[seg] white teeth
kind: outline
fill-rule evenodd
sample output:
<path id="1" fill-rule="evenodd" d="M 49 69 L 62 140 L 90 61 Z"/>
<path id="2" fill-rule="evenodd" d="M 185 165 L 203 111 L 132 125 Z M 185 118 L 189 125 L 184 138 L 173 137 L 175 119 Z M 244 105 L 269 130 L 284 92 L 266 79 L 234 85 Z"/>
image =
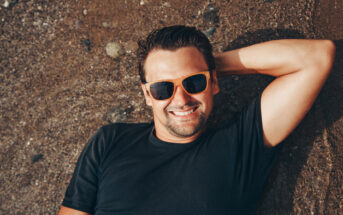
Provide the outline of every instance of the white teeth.
<path id="1" fill-rule="evenodd" d="M 177 112 L 173 111 L 173 112 L 175 115 L 184 116 L 192 113 L 193 111 L 194 113 L 194 109 L 191 110 L 187 112 Z"/>

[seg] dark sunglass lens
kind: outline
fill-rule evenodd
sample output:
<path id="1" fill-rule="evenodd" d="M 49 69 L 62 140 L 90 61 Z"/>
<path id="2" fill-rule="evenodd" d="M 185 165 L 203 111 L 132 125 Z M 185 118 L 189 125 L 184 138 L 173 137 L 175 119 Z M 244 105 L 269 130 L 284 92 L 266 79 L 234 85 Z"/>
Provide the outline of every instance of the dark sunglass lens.
<path id="1" fill-rule="evenodd" d="M 206 89 L 207 82 L 206 77 L 204 74 L 200 74 L 196 75 L 186 78 L 182 83 L 184 87 L 187 92 L 192 94 L 199 93 Z"/>
<path id="2" fill-rule="evenodd" d="M 172 96 L 174 89 L 174 84 L 171 82 L 158 82 L 156 83 L 155 83 L 150 86 L 150 90 L 151 94 L 154 98 L 158 100 L 162 100 L 170 98 Z"/>

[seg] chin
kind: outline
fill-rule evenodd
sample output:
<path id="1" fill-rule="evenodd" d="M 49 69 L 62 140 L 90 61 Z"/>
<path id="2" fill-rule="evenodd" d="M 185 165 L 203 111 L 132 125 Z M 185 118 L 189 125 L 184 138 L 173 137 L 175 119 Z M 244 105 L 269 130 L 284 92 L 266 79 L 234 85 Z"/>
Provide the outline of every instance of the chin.
<path id="1" fill-rule="evenodd" d="M 176 136 L 181 137 L 189 137 L 193 136 L 202 130 L 205 125 L 206 120 L 205 119 L 204 115 L 200 115 L 199 119 L 195 122 L 174 123 L 169 123 L 168 122 L 167 127 L 170 132 Z"/>
<path id="2" fill-rule="evenodd" d="M 179 128 L 169 128 L 169 129 L 171 132 L 172 133 L 176 136 L 181 137 L 190 137 L 196 134 L 200 129 L 188 128 L 182 127 L 184 128 L 177 127 Z"/>

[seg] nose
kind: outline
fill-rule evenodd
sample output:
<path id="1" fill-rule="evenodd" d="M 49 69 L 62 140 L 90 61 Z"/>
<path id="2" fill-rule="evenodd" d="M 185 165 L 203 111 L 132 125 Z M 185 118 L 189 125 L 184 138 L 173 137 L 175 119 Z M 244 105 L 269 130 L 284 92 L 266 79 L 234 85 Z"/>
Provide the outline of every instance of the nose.
<path id="1" fill-rule="evenodd" d="M 175 104 L 173 105 L 181 106 L 187 104 L 191 100 L 191 96 L 186 93 L 181 86 L 177 86 L 175 90 L 175 93 L 171 103 Z"/>

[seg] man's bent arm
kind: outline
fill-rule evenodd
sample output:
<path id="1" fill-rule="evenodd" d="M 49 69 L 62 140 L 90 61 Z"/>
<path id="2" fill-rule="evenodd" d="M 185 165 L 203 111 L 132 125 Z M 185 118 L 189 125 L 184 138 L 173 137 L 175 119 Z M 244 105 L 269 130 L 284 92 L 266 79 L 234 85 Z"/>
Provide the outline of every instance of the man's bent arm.
<path id="1" fill-rule="evenodd" d="M 84 212 L 70 208 L 62 206 L 61 207 L 61 208 L 58 214 L 59 215 L 91 215 L 88 213 Z"/>
<path id="2" fill-rule="evenodd" d="M 264 74 L 278 77 L 266 87 L 262 94 L 261 102 L 261 106 L 264 141 L 265 147 L 272 147 L 277 145 L 287 137 L 299 123 L 311 107 L 313 103 L 329 74 L 334 58 L 335 47 L 332 41 L 326 40 L 276 40 L 262 43 L 231 51 L 215 54 L 218 75 L 237 74 Z"/>

